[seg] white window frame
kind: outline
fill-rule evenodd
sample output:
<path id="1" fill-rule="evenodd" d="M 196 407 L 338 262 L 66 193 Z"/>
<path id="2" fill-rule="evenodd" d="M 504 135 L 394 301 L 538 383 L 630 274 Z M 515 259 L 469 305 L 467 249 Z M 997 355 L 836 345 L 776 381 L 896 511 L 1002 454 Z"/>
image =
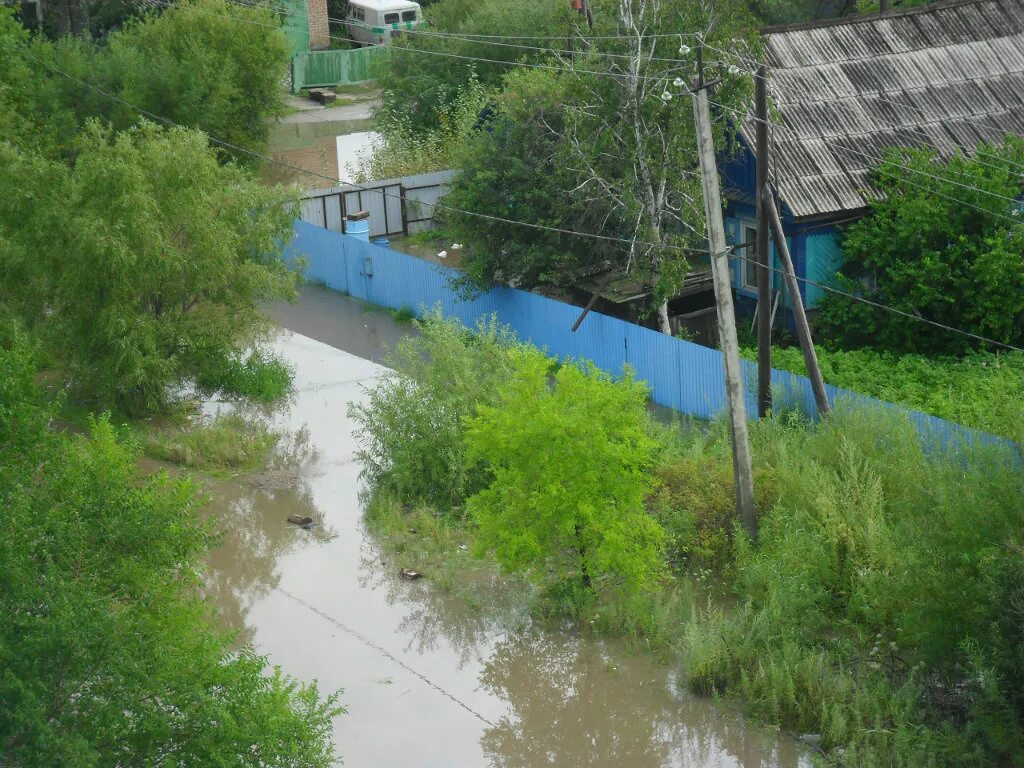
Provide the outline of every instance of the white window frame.
<path id="1" fill-rule="evenodd" d="M 758 288 L 756 284 L 748 283 L 748 269 L 753 270 L 756 276 L 757 264 L 747 259 L 756 259 L 756 249 L 751 247 L 744 249 L 738 249 L 739 255 L 743 257 L 738 259 L 739 277 L 739 285 L 742 290 L 753 292 L 757 292 Z M 756 238 L 757 222 L 753 219 L 741 219 L 739 221 L 739 234 L 737 246 L 743 245 L 746 241 L 746 233 L 748 229 L 753 230 Z"/>

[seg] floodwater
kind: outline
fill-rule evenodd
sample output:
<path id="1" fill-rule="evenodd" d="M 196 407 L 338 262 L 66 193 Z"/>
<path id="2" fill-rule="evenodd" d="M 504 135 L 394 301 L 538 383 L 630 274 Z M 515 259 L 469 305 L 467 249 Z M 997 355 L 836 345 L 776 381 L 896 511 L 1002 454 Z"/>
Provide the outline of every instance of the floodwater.
<path id="1" fill-rule="evenodd" d="M 268 416 L 291 435 L 267 472 L 211 483 L 209 511 L 225 530 L 223 544 L 210 555 L 210 592 L 226 623 L 288 673 L 304 680 L 318 680 L 323 691 L 343 689 L 342 702 L 349 710 L 335 721 L 334 736 L 345 765 L 357 768 L 596 766 L 809 767 L 793 740 L 745 721 L 737 712 L 678 690 L 672 670 L 643 655 L 632 655 L 617 644 L 552 633 L 517 632 L 482 618 L 462 602 L 432 587 L 429 573 L 419 582 L 402 581 L 397 571 L 404 564 L 384 559 L 362 526 L 353 421 L 347 416 L 347 403 L 365 399 L 364 390 L 383 370 L 376 361 L 410 328 L 337 294 L 310 285 L 298 304 L 273 308 L 282 328 L 274 348 L 296 368 L 296 391 L 290 402 Z M 286 523 L 291 513 L 312 517 L 319 525 L 309 532 Z"/>
<path id="2" fill-rule="evenodd" d="M 270 184 L 296 182 L 305 189 L 329 187 L 342 183 L 351 183 L 360 158 L 371 151 L 380 134 L 372 130 L 373 120 L 366 118 L 331 120 L 298 120 L 301 114 L 292 119 L 275 124 L 271 129 L 268 144 L 268 153 L 279 164 L 267 163 L 262 171 L 264 181 Z"/>

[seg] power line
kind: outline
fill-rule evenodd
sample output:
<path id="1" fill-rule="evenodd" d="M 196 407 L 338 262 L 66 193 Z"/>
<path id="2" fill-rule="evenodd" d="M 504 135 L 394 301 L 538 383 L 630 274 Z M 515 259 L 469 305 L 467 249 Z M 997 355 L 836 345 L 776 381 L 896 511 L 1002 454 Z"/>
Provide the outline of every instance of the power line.
<path id="1" fill-rule="evenodd" d="M 632 247 L 639 246 L 659 247 L 696 254 L 710 254 L 709 250 L 691 249 L 672 245 L 630 241 L 625 239 L 591 233 L 579 232 L 512 220 L 486 214 L 468 211 L 437 203 L 423 203 L 428 206 L 508 224 L 516 225 L 573 236 L 580 236 L 621 243 Z M 924 318 L 832 287 L 805 277 L 795 277 L 799 281 L 871 306 L 996 346 L 1010 350 L 1024 352 L 1024 349 Z M 124 105 L 147 117 L 170 126 L 184 128 L 173 121 L 137 106 L 86 81 L 69 74 L 26 52 L 25 56 L 53 72 L 78 83 L 101 95 Z M 224 147 L 250 155 L 269 162 L 336 183 L 337 179 L 307 170 L 217 138 L 206 133 L 210 141 Z M 369 192 L 379 192 L 383 195 L 400 199 L 400 195 L 388 194 L 382 190 L 372 189 L 356 184 L 349 184 L 359 190 Z M 748 257 L 736 255 L 740 259 L 751 261 Z M 770 270 L 781 272 L 778 268 L 769 266 Z M 965 205 L 963 200 L 951 199 Z"/>
<path id="2" fill-rule="evenodd" d="M 390 46 L 397 50 L 425 55 L 505 66 L 589 75 L 616 80 L 622 80 L 630 77 L 628 74 L 596 70 L 584 70 L 573 67 L 508 60 L 494 59 L 412 47 Z M 225 19 L 273 29 L 280 29 L 279 25 L 270 24 L 229 16 L 195 8 L 197 12 Z M 667 73 L 656 76 L 639 75 L 636 79 L 647 82 L 651 81 L 658 82 L 667 81 Z M 261 7 L 232 0 L 227 0 L 229 4 L 256 10 Z M 154 4 L 166 7 L 174 7 L 177 5 L 169 0 L 148 0 Z M 348 38 L 327 34 L 328 39 L 348 42 Z M 364 24 L 358 24 L 365 28 L 369 27 Z M 272 8 L 265 9 L 274 12 Z"/>
<path id="3" fill-rule="evenodd" d="M 568 71 L 577 74 L 588 74 L 619 79 L 629 76 L 628 75 L 590 70 L 579 70 L 574 68 L 540 64 L 532 64 L 525 62 L 506 61 L 461 55 L 452 53 L 414 48 L 398 48 L 400 50 L 465 60 L 476 61 L 512 66 L 536 68 L 557 71 Z M 941 178 L 922 170 L 903 165 L 896 164 L 900 167 L 912 173 L 927 177 L 933 180 L 941 180 L 979 193 L 997 197 L 1015 203 L 1015 199 L 1009 198 L 990 191 L 981 189 L 952 180 Z M 884 162 L 882 157 L 839 145 L 833 144 L 823 136 L 815 136 L 820 140 L 841 151 L 865 157 L 879 163 Z M 241 0 L 228 0 L 231 4 L 249 8 L 266 7 L 251 5 Z M 651 77 L 641 75 L 639 79 L 662 81 L 666 79 L 665 75 Z M 152 0 L 159 4 L 168 6 L 173 5 L 167 0 Z M 798 139 L 806 139 L 789 128 L 782 125 L 782 129 L 787 130 L 796 135 Z M 701 40 L 701 44 L 724 53 L 729 53 L 713 46 L 709 46 Z M 738 116 L 742 115 L 734 108 L 725 107 Z M 563 51 L 556 51 L 552 49 L 541 49 L 536 50 L 548 50 L 558 53 L 566 53 Z M 1008 217 L 1002 216 L 1015 224 L 1020 223 Z M 708 103 L 721 107 L 725 106 L 712 101 Z M 328 36 L 332 39 L 345 39 L 334 36 Z M 261 24 L 261 26 L 273 27 L 275 25 Z M 971 204 L 964 201 L 960 201 L 967 205 Z M 358 26 L 367 27 L 364 23 Z M 1000 216 L 997 212 L 992 215 Z M 241 19 L 236 19 L 240 21 L 248 21 Z M 665 61 L 677 61 L 665 59 Z M 222 17 L 231 19 L 232 17 Z M 728 54 L 736 56 L 738 54 Z"/>
<path id="4" fill-rule="evenodd" d="M 1019 352 L 1024 352 L 1024 348 L 1019 347 L 992 339 L 908 312 L 896 308 L 804 277 L 795 276 L 798 281 L 818 288 L 824 291 L 831 293 L 916 321 L 929 325 L 1007 350 Z M 760 263 L 756 259 L 740 255 L 734 247 L 732 253 L 735 258 L 756 265 Z M 768 265 L 771 271 L 782 274 L 781 268 Z"/>
<path id="5" fill-rule="evenodd" d="M 626 35 L 591 35 L 581 36 L 586 40 L 623 40 L 677 38 L 691 38 L 698 37 L 701 33 L 683 32 L 659 33 L 643 34 L 638 36 Z M 461 36 L 466 38 L 486 40 L 495 39 L 506 40 L 565 40 L 565 35 L 530 36 L 522 35 L 488 35 L 468 33 L 443 33 L 430 31 L 429 34 L 440 36 L 455 35 Z M 330 19 L 336 21 L 347 21 L 349 20 Z"/>
<path id="6" fill-rule="evenodd" d="M 671 244 L 629 240 L 612 236 L 572 230 L 510 219 L 494 215 L 471 211 L 440 203 L 419 202 L 424 206 L 510 225 L 578 237 L 583 237 L 620 244 L 629 248 L 642 247 L 672 250 L 686 254 L 710 254 L 709 250 L 680 246 Z M 223 147 L 311 176 L 330 181 L 333 186 L 348 186 L 364 192 L 379 193 L 383 196 L 401 200 L 403 196 L 354 183 L 342 184 L 339 179 L 302 168 L 272 157 L 218 138 L 204 131 L 209 141 Z M 55 73 L 78 83 L 103 96 L 132 109 L 144 116 L 172 127 L 186 128 L 167 118 L 148 111 L 75 76 L 69 74 L 26 52 L 26 57 Z"/>
<path id="7" fill-rule="evenodd" d="M 406 34 L 416 35 L 428 38 L 436 38 L 471 43 L 504 47 L 562 55 L 577 53 L 612 59 L 624 59 L 633 60 L 637 58 L 629 54 L 622 54 L 592 49 L 584 52 L 551 48 L 499 42 L 474 40 L 453 34 L 440 35 L 436 33 L 417 30 L 405 30 Z M 690 60 L 650 56 L 641 56 L 640 59 L 644 62 L 660 62 L 681 65 L 692 65 Z M 638 38 L 621 38 L 625 40 L 634 40 Z M 400 50 L 413 50 L 403 48 Z"/>
<path id="8" fill-rule="evenodd" d="M 413 28 L 400 30 L 403 34 L 408 35 L 486 45 L 547 53 L 556 55 L 578 53 L 575 51 L 551 47 L 502 42 L 503 36 L 484 36 L 459 33 L 441 32 Z M 327 16 L 327 21 L 358 27 L 364 29 L 373 29 L 372 25 L 357 20 Z M 602 38 L 586 36 L 583 40 L 610 39 L 629 41 L 651 39 L 652 36 L 622 36 Z M 620 54 L 604 51 L 597 51 L 592 49 L 586 52 L 602 57 L 613 58 L 634 59 L 630 54 Z M 689 64 L 688 60 L 660 57 L 644 57 L 643 61 L 654 61 L 678 64 Z M 241 0 L 226 0 L 231 4 L 252 8 L 269 8 L 269 6 Z M 288 11 L 283 9 L 272 9 L 282 14 L 299 18 L 307 18 L 306 14 Z M 537 39 L 567 40 L 569 34 L 557 37 L 542 37 Z M 667 36 L 682 38 L 681 34 L 675 33 Z M 328 36 L 332 39 L 345 39 L 332 36 Z M 692 36 L 697 33 L 684 33 Z M 521 39 L 535 39 L 528 37 Z"/>
<path id="9" fill-rule="evenodd" d="M 488 726 L 494 727 L 496 724 L 453 694 L 446 690 L 387 650 L 364 635 L 287 590 L 278 586 L 276 590 L 296 603 L 311 611 L 351 636 L 364 645 L 374 650 L 410 673 L 430 687 L 453 702 Z"/>
<path id="10" fill-rule="evenodd" d="M 465 38 L 488 40 L 565 40 L 567 35 L 492 35 L 469 33 L 451 33 L 417 30 L 418 34 L 429 34 L 433 36 L 459 36 Z M 671 38 L 688 38 L 699 37 L 701 33 L 687 32 L 675 32 L 671 33 L 659 33 L 643 34 L 638 36 L 626 35 L 588 35 L 582 37 L 587 40 L 625 40 Z M 267 9 L 287 15 L 308 18 L 307 14 L 290 12 L 281 7 L 242 0 L 228 0 L 237 4 L 255 8 Z M 353 20 L 327 16 L 328 21 L 339 23 L 350 23 L 368 26 Z"/>

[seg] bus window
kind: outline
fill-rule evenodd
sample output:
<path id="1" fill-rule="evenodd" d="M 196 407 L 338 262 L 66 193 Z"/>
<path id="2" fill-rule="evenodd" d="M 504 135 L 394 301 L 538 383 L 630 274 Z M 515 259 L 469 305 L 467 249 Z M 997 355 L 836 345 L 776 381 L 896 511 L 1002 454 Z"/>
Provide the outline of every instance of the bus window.
<path id="1" fill-rule="evenodd" d="M 399 23 L 399 13 L 386 13 L 384 16 L 384 23 L 388 24 Z"/>
<path id="2" fill-rule="evenodd" d="M 402 20 L 406 22 L 416 21 L 416 10 L 408 10 L 402 12 Z"/>

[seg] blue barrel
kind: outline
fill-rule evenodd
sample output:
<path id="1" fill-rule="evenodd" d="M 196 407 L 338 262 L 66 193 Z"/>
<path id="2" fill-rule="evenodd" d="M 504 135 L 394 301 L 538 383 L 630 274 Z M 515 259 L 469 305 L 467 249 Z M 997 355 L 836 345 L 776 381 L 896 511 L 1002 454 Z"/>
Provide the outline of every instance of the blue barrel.
<path id="1" fill-rule="evenodd" d="M 345 234 L 349 235 L 365 242 L 369 243 L 369 222 L 366 218 L 361 220 L 345 220 Z"/>
<path id="2" fill-rule="evenodd" d="M 382 238 L 377 238 L 373 240 L 373 244 L 374 244 L 380 247 L 387 248 L 389 247 L 390 243 L 389 239 L 381 237 Z"/>

